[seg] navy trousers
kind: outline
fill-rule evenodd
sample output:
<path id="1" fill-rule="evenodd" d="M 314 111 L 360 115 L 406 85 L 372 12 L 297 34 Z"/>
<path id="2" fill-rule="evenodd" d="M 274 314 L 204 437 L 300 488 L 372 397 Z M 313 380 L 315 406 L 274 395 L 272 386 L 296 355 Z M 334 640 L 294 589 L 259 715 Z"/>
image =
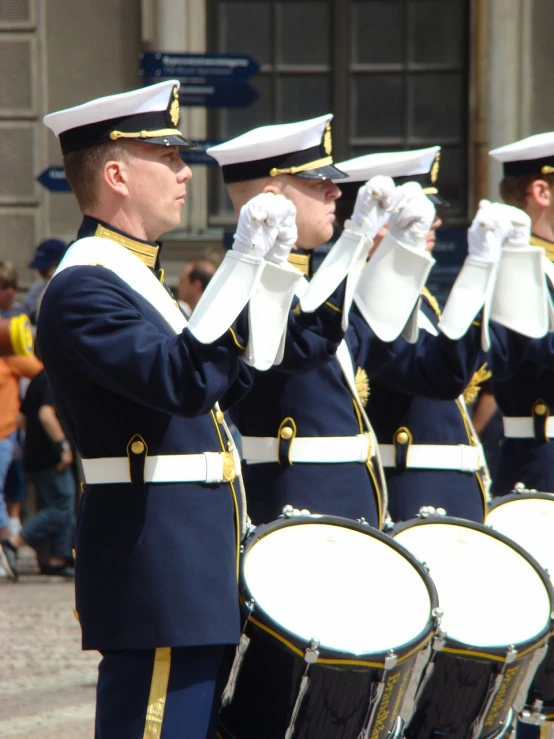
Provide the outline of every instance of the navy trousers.
<path id="1" fill-rule="evenodd" d="M 233 648 L 225 645 L 212 646 L 167 648 L 152 650 L 105 652 L 99 666 L 95 731 L 95 739 L 214 739 L 221 696 L 227 679 L 233 656 Z"/>

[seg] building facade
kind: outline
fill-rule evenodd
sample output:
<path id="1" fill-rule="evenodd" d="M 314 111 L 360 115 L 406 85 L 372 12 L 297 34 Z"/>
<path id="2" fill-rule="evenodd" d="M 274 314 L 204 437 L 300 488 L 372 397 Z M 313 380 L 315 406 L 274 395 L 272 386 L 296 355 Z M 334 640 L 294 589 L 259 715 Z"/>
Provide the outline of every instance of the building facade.
<path id="1" fill-rule="evenodd" d="M 71 194 L 47 191 L 35 178 L 48 167 L 62 165 L 57 141 L 41 122 L 44 113 L 91 99 L 140 86 L 139 55 L 141 51 L 244 53 L 252 56 L 261 68 L 248 82 L 259 94 L 249 107 L 219 109 L 181 108 L 183 132 L 192 139 L 223 140 L 258 125 L 302 119 L 330 111 L 335 113 L 333 141 L 336 160 L 364 153 L 441 144 L 443 148 L 440 178 L 442 191 L 451 204 L 447 225 L 464 227 L 481 197 L 496 198 L 500 172 L 488 161 L 487 150 L 522 137 L 554 128 L 554 101 L 546 93 L 554 56 L 551 41 L 554 31 L 551 0 L 141 0 L 0 0 L 0 130 L 0 154 L 4 176 L 0 182 L 0 254 L 17 262 L 23 288 L 34 279 L 26 266 L 37 242 L 48 236 L 72 239 L 80 218 Z M 233 216 L 217 169 L 197 164 L 180 229 L 165 238 L 165 266 L 170 282 L 175 282 L 182 263 L 208 245 L 221 243 L 223 230 L 233 230 Z"/>

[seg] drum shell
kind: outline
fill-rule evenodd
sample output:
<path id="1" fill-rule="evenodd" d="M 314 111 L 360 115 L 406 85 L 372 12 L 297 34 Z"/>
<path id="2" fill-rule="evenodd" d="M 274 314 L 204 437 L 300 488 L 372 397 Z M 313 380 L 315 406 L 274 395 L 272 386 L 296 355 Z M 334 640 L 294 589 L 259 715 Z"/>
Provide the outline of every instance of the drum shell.
<path id="1" fill-rule="evenodd" d="M 232 703 L 222 709 L 220 731 L 224 737 L 239 739 L 283 739 L 288 728 L 306 664 L 305 659 L 270 635 L 256 623 L 249 621 L 244 632 L 250 641 L 240 672 Z M 372 667 L 366 666 L 361 659 L 357 667 L 353 661 L 349 666 L 317 663 L 310 667 L 308 688 L 295 723 L 294 739 L 353 739 L 359 735 L 367 715 L 372 688 L 382 679 L 383 669 L 377 663 Z M 370 739 L 386 739 L 402 704 L 419 650 L 416 649 L 387 673 L 383 696 Z"/>
<path id="2" fill-rule="evenodd" d="M 299 517 L 260 526 L 245 545 L 241 573 L 241 593 L 246 621 L 244 635 L 250 641 L 242 662 L 231 703 L 221 710 L 220 734 L 231 739 L 283 739 L 288 728 L 307 664 L 304 656 L 308 643 L 287 630 L 257 606 L 250 612 L 247 604 L 253 600 L 246 583 L 243 566 L 249 551 L 263 536 L 282 526 L 306 525 L 309 521 Z M 294 739 L 353 739 L 359 735 L 369 712 L 371 695 L 385 674 L 384 665 L 388 653 L 357 655 L 340 652 L 321 646 L 317 663 L 310 665 L 308 687 L 295 722 Z M 427 626 L 417 638 L 399 648 L 391 643 L 398 660 L 393 668 L 386 671 L 384 689 L 370 737 L 374 739 L 385 739 L 392 728 L 403 702 L 418 655 L 429 643 L 436 630 L 436 622 L 431 613 L 438 604 L 438 596 L 430 578 L 416 558 L 386 535 L 363 524 L 337 517 L 325 516 L 313 519 L 313 523 L 332 524 L 358 530 L 392 546 L 419 574 L 426 585 L 431 606 Z"/>
<path id="3" fill-rule="evenodd" d="M 431 737 L 444 735 L 452 739 L 467 739 L 473 735 L 470 728 L 479 717 L 485 707 L 490 684 L 501 671 L 505 663 L 506 648 L 482 648 L 460 642 L 447 636 L 444 647 L 433 659 L 433 670 L 418 699 L 413 717 L 406 731 L 406 739 L 427 739 Z M 481 730 L 476 736 L 482 739 L 495 736 L 502 729 L 524 681 L 528 676 L 528 670 L 536 650 L 548 641 L 553 627 L 551 621 L 533 639 L 517 644 L 517 655 L 515 660 L 506 666 L 500 687 L 485 716 Z M 395 526 L 390 533 L 393 537 L 409 528 L 439 524 L 449 524 L 473 529 L 495 538 L 508 545 L 529 562 L 541 579 L 550 598 L 550 604 L 554 604 L 554 592 L 548 577 L 541 566 L 520 546 L 507 537 L 481 524 L 452 517 L 441 517 L 427 519 L 414 519 Z"/>
<path id="4" fill-rule="evenodd" d="M 532 683 L 526 705 L 531 708 L 536 700 L 542 701 L 543 705 L 541 711 L 548 720 L 554 720 L 554 638 L 551 637 L 547 654 L 539 666 Z M 496 498 L 489 507 L 489 513 L 505 505 L 513 503 L 517 504 L 526 500 L 542 500 L 551 502 L 554 507 L 554 494 L 540 491 L 528 491 L 530 492 L 515 493 Z M 542 562 L 543 567 L 549 563 Z"/>

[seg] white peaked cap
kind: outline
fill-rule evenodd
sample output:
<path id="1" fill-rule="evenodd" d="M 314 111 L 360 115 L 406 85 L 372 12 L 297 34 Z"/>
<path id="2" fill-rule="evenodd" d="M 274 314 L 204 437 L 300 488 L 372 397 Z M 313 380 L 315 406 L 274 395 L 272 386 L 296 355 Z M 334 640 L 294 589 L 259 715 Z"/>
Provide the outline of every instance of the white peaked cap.
<path id="1" fill-rule="evenodd" d="M 131 91 L 99 98 L 77 106 L 48 114 L 43 119 L 46 126 L 51 129 L 60 140 L 64 154 L 85 147 L 121 138 L 132 139 L 157 144 L 191 146 L 190 142 L 183 138 L 178 128 L 179 118 L 179 105 L 178 92 L 180 84 L 178 80 L 168 80 L 163 82 Z"/>
<path id="2" fill-rule="evenodd" d="M 428 148 L 410 151 L 389 152 L 369 154 L 338 163 L 336 166 L 345 173 L 346 177 L 340 181 L 340 184 L 351 182 L 365 182 L 377 175 L 386 175 L 393 178 L 424 174 L 430 173 L 440 151 L 441 146 L 434 146 Z"/>
<path id="3" fill-rule="evenodd" d="M 207 153 L 215 159 L 223 169 L 225 182 L 231 182 L 281 174 L 290 174 L 310 178 L 340 178 L 342 173 L 333 166 L 332 153 L 331 114 L 326 114 L 315 118 L 298 122 L 265 126 L 254 129 L 226 142 L 207 149 Z"/>
<path id="4" fill-rule="evenodd" d="M 554 173 L 554 131 L 534 135 L 507 145 L 493 149 L 488 153 L 492 158 L 504 164 L 504 175 L 549 174 Z"/>

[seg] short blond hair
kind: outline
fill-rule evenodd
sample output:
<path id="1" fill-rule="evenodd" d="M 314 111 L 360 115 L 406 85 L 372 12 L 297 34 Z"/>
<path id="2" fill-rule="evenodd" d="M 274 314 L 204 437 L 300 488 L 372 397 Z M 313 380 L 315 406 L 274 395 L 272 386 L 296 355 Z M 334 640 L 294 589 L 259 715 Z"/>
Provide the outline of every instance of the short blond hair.
<path id="1" fill-rule="evenodd" d="M 124 160 L 128 158 L 128 150 L 124 142 L 116 141 L 103 143 L 66 154 L 63 159 L 64 168 L 67 179 L 71 186 L 82 211 L 88 210 L 98 205 L 98 176 L 108 161 L 115 160 Z"/>
<path id="2" fill-rule="evenodd" d="M 18 277 L 17 271 L 15 265 L 12 261 L 6 260 L 0 260 L 0 282 L 9 283 L 17 287 Z"/>

